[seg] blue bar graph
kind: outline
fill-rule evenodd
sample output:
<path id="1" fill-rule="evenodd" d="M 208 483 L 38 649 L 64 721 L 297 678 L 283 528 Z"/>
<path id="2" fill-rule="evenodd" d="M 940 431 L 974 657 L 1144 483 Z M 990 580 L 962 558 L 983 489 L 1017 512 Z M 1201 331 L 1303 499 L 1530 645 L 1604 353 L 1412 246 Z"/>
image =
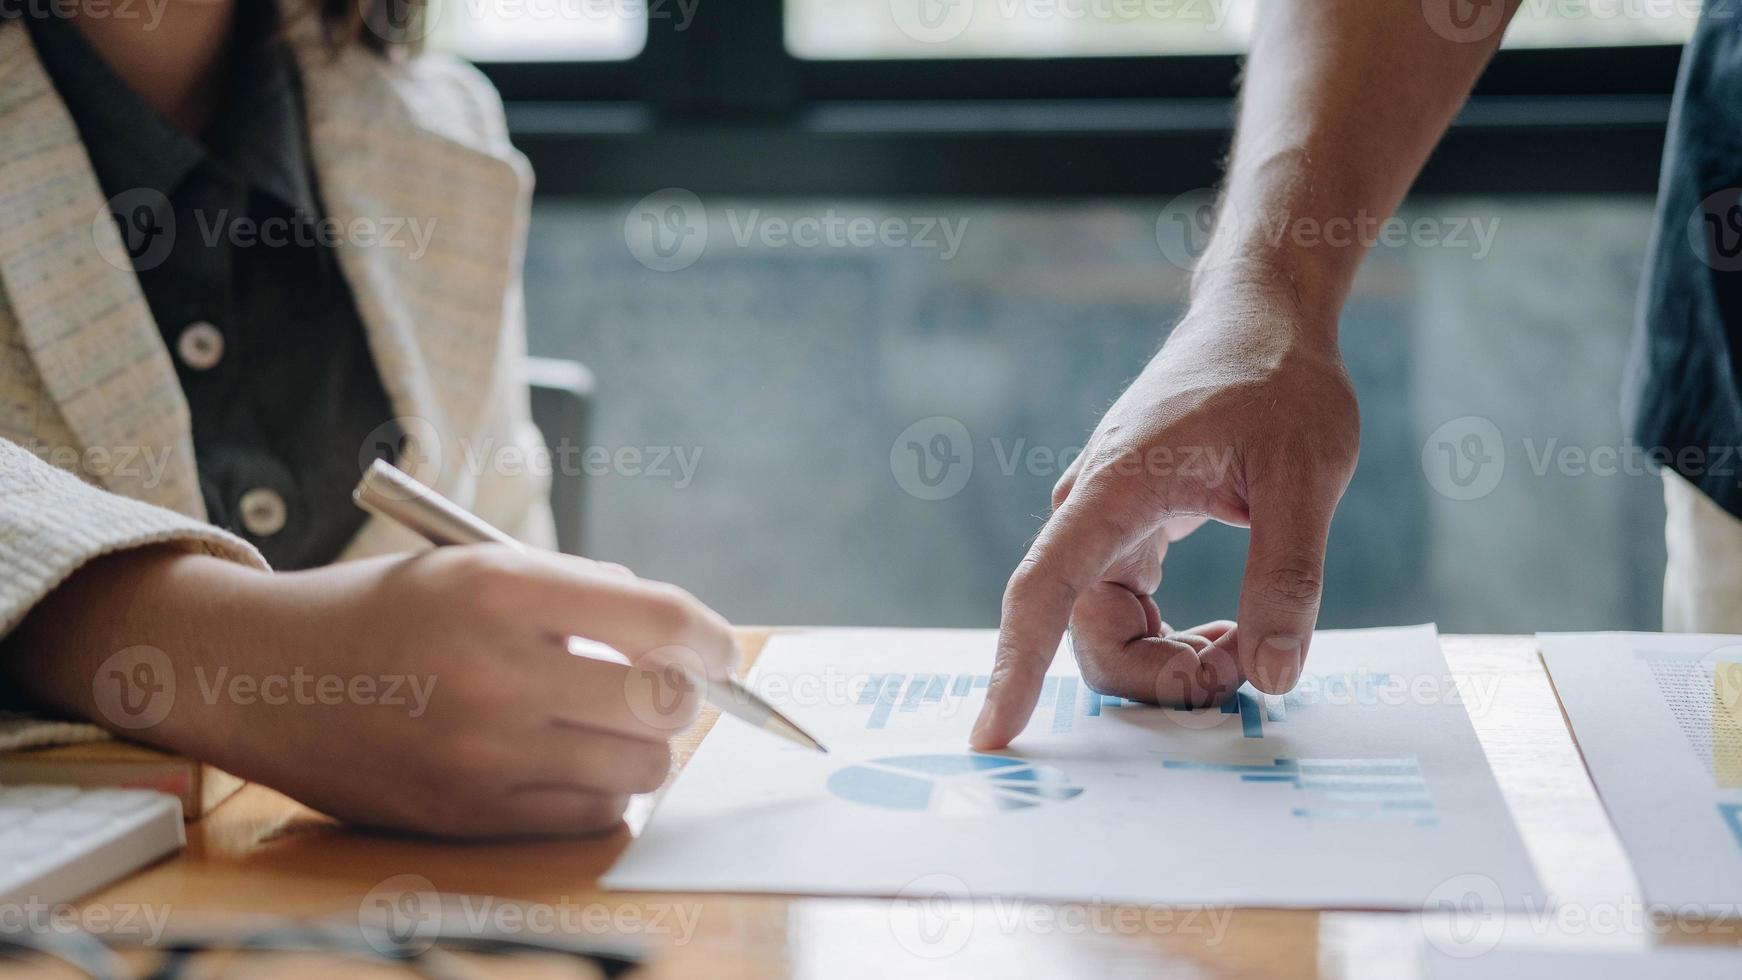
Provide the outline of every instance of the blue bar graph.
<path id="1" fill-rule="evenodd" d="M 904 712 L 917 711 L 928 684 L 928 675 L 919 675 L 913 675 L 907 685 L 905 694 L 900 705 L 900 710 Z"/>
<path id="2" fill-rule="evenodd" d="M 875 703 L 885 680 L 889 675 L 881 674 L 868 676 L 865 686 L 861 688 L 856 703 L 860 705 L 871 705 Z"/>
<path id="3" fill-rule="evenodd" d="M 1726 822 L 1739 847 L 1742 847 L 1742 804 L 1719 804 L 1718 809 Z"/>
<path id="4" fill-rule="evenodd" d="M 1299 765 L 1297 760 L 1282 758 L 1267 764 L 1259 763 L 1211 763 L 1174 760 L 1163 760 L 1163 768 L 1170 769 L 1233 773 L 1298 773 Z"/>
<path id="5" fill-rule="evenodd" d="M 878 696 L 867 724 L 868 729 L 881 729 L 885 727 L 904 679 L 902 675 L 884 675 L 882 681 Z"/>
<path id="6" fill-rule="evenodd" d="M 1263 738 L 1262 720 L 1258 699 L 1251 693 L 1241 689 L 1236 695 L 1239 705 L 1238 709 L 1242 719 L 1242 733 L 1245 738 Z"/>
<path id="7" fill-rule="evenodd" d="M 924 703 L 936 703 L 942 700 L 948 675 L 932 675 L 922 699 Z"/>
<path id="8" fill-rule="evenodd" d="M 1071 731 L 1073 717 L 1076 710 L 1076 700 L 1077 678 L 1066 676 L 1060 678 L 1057 688 L 1052 729 L 1053 733 L 1062 733 Z"/>
<path id="9" fill-rule="evenodd" d="M 1418 763 L 1412 759 L 1300 759 L 1278 758 L 1268 763 L 1211 763 L 1164 759 L 1163 768 L 1172 770 L 1221 773 L 1237 776 L 1242 783 L 1289 784 L 1297 791 L 1318 794 L 1333 805 L 1320 807 L 1308 806 L 1290 807 L 1292 817 L 1318 821 L 1387 819 L 1412 821 L 1419 826 L 1430 826 L 1437 822 L 1431 795 Z M 1742 846 L 1742 805 L 1736 805 L 1734 813 L 1725 813 Z"/>
<path id="10" fill-rule="evenodd" d="M 954 704 L 989 688 L 989 674 L 917 674 L 868 674 L 853 696 L 854 705 L 869 708 L 866 725 L 874 730 L 887 727 L 892 712 L 920 714 L 936 706 L 948 711 Z M 1044 680 L 1039 702 L 1040 710 L 1053 712 L 1049 730 L 1063 734 L 1077 730 L 1076 717 L 1094 718 L 1116 709 L 1154 710 L 1152 706 L 1113 695 L 1095 693 L 1073 675 L 1048 675 Z M 1167 710 L 1220 712 L 1223 716 L 1238 716 L 1243 738 L 1263 740 L 1266 720 L 1274 725 L 1287 722 L 1292 710 L 1318 699 L 1291 694 L 1280 697 L 1260 694 L 1247 686 L 1213 709 L 1174 708 Z M 1362 697 L 1388 675 L 1360 675 L 1357 681 L 1338 674 L 1336 685 L 1326 685 L 1353 697 Z"/>

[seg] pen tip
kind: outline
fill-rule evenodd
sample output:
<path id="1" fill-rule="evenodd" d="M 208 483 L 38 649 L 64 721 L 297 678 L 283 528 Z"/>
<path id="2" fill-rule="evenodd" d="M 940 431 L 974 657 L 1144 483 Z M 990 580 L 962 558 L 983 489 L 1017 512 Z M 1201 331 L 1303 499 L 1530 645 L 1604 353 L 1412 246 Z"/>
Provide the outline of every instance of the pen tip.
<path id="1" fill-rule="evenodd" d="M 828 754 L 828 749 L 818 740 L 795 723 L 776 712 L 769 719 L 766 725 L 790 740 L 796 743 L 824 754 Z"/>

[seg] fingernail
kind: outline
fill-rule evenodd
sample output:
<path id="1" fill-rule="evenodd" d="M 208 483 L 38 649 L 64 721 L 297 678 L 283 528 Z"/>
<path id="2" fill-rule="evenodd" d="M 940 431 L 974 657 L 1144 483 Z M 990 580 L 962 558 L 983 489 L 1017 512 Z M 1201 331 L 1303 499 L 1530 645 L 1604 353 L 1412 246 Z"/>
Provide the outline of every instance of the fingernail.
<path id="1" fill-rule="evenodd" d="M 1271 694 L 1282 694 L 1292 690 L 1298 681 L 1302 665 L 1302 643 L 1298 637 L 1272 636 L 1261 641 L 1254 660 L 1256 676 L 1252 680 L 1261 691 Z"/>

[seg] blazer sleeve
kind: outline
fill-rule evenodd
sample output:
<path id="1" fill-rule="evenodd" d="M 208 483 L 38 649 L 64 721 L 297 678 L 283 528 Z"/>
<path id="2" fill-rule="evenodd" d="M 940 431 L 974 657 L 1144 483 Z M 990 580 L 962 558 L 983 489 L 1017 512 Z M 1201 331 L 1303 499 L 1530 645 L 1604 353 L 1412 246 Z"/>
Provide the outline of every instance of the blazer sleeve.
<path id="1" fill-rule="evenodd" d="M 84 564 L 104 554 L 155 543 L 211 555 L 261 569 L 269 567 L 256 550 L 238 537 L 188 516 L 101 490 L 43 461 L 15 443 L 0 438 L 0 638 L 13 631 L 33 607 Z M 44 720 L 0 710 L 0 751 L 28 746 L 103 737 L 94 726 Z M 0 703 L 0 709 L 26 707 L 15 703 Z M 10 701 L 6 692 L 0 691 L 0 702 Z"/>

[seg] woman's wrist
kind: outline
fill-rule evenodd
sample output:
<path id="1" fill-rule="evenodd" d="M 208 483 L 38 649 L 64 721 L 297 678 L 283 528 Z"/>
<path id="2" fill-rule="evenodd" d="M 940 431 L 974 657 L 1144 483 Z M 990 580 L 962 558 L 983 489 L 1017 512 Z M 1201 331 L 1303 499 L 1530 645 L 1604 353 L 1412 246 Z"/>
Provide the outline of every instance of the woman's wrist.
<path id="1" fill-rule="evenodd" d="M 30 702 L 59 714 L 86 719 L 122 735 L 179 752 L 204 756 L 207 748 L 228 738 L 234 723 L 222 702 L 202 697 L 200 680 L 213 665 L 233 664 L 268 651 L 283 641 L 270 625 L 274 617 L 263 615 L 272 575 L 230 561 L 162 546 L 150 546 L 101 556 L 84 565 L 34 607 L 0 648 L 0 668 Z"/>

